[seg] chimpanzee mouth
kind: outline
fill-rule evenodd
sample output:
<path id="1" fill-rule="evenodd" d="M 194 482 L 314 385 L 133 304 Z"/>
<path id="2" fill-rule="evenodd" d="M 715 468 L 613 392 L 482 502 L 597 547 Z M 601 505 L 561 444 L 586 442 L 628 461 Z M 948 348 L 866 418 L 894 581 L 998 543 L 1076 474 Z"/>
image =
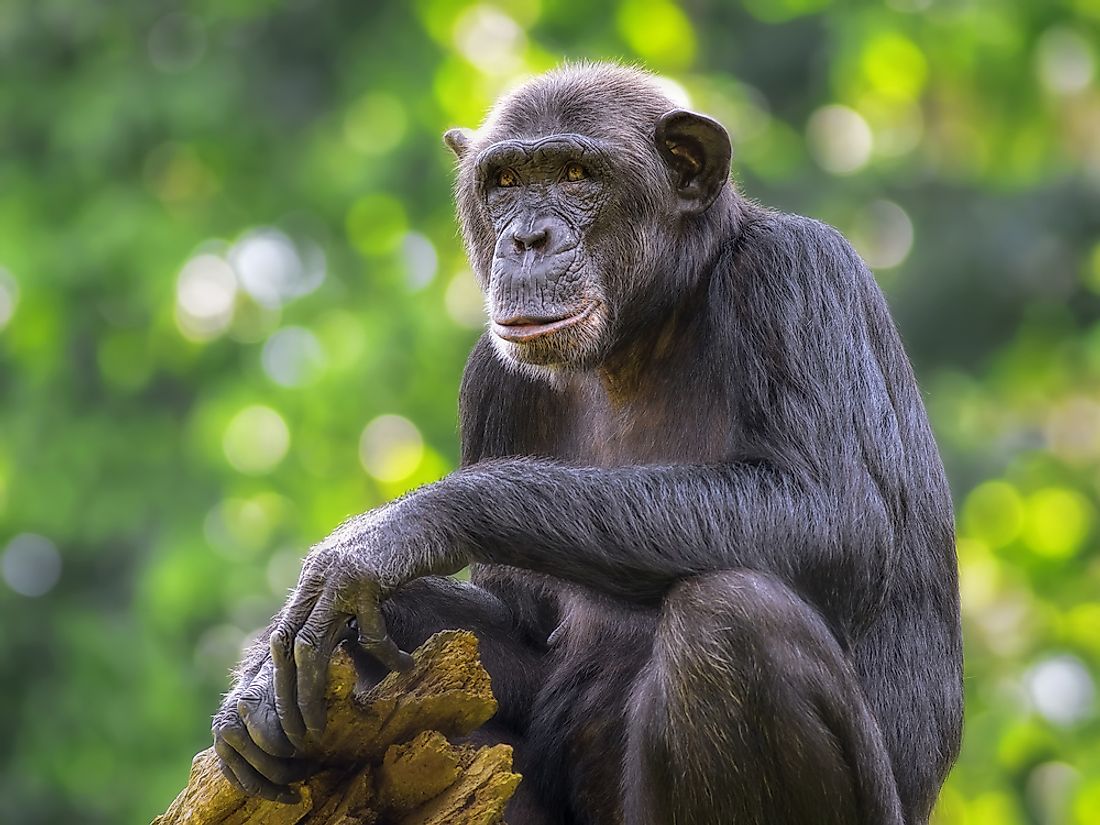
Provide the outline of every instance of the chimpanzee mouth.
<path id="1" fill-rule="evenodd" d="M 574 314 L 562 317 L 543 317 L 519 315 L 500 320 L 493 319 L 491 325 L 493 333 L 500 338 L 515 343 L 526 343 L 579 324 L 589 317 L 598 305 L 598 301 L 591 301 Z"/>

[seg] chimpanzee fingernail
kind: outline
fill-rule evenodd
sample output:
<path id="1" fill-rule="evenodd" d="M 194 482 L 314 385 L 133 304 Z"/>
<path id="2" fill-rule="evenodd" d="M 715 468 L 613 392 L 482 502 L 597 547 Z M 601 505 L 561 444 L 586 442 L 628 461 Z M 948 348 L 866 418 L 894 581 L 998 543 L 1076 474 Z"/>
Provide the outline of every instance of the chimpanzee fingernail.
<path id="1" fill-rule="evenodd" d="M 283 804 L 298 804 L 301 800 L 301 794 L 297 791 L 292 789 L 280 793 L 277 801 Z"/>

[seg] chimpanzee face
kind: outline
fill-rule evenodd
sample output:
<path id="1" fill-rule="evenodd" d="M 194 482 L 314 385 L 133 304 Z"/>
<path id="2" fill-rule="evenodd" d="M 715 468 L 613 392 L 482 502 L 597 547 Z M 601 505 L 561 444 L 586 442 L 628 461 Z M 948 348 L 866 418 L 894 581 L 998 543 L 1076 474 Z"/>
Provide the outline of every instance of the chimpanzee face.
<path id="1" fill-rule="evenodd" d="M 468 254 L 487 301 L 491 341 L 506 362 L 541 367 L 578 369 L 597 366 L 614 347 L 621 327 L 654 293 L 669 295 L 674 285 L 658 283 L 680 251 L 686 218 L 708 209 L 729 176 L 729 139 L 722 127 L 708 118 L 678 109 L 656 89 L 639 90 L 637 73 L 619 75 L 609 69 L 606 85 L 600 89 L 572 87 L 569 75 L 548 75 L 503 100 L 476 134 L 451 129 L 444 138 L 460 160 L 457 199 Z"/>
<path id="2" fill-rule="evenodd" d="M 601 271 L 602 255 L 596 254 L 597 232 L 609 200 L 608 186 L 612 165 L 597 141 L 578 134 L 556 134 L 532 140 L 504 140 L 493 144 L 477 156 L 477 170 L 481 196 L 496 239 L 486 288 L 490 314 L 490 329 L 500 351 L 508 358 L 539 365 L 586 362 L 596 357 L 605 341 L 610 320 L 606 273 Z"/>

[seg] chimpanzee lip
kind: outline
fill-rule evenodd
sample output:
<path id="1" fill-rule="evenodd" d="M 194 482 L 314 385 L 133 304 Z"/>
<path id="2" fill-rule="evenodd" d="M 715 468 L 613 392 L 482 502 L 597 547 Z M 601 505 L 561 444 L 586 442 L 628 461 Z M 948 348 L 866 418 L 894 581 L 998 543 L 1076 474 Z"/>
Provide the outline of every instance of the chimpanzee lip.
<path id="1" fill-rule="evenodd" d="M 494 319 L 491 324 L 493 333 L 504 340 L 516 343 L 525 343 L 565 329 L 583 321 L 593 312 L 599 302 L 591 301 L 573 314 L 556 318 L 533 318 L 529 316 L 514 316 L 498 321 Z"/>

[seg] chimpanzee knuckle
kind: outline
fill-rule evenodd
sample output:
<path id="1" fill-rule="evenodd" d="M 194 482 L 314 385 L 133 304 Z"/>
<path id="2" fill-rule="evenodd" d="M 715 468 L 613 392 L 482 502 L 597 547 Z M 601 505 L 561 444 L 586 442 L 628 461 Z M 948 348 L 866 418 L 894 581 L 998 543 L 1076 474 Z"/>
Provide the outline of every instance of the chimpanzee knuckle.
<path id="1" fill-rule="evenodd" d="M 270 695 L 273 691 L 273 686 L 275 667 L 275 662 L 272 656 L 268 655 L 262 666 L 252 679 L 245 691 L 253 695 L 257 695 L 261 696 Z"/>
<path id="2" fill-rule="evenodd" d="M 245 720 L 248 714 L 254 713 L 257 709 L 267 706 L 274 706 L 274 684 L 270 679 L 266 679 L 262 682 L 255 682 L 239 695 L 236 705 L 236 710 L 241 719 Z"/>
<path id="3" fill-rule="evenodd" d="M 234 707 L 225 709 L 219 712 L 212 725 L 212 730 L 215 740 L 224 739 L 232 735 L 232 732 L 243 725 L 235 706 Z"/>
<path id="4" fill-rule="evenodd" d="M 295 661 L 304 661 L 317 655 L 318 642 L 311 629 L 304 629 L 296 636 L 293 646 L 293 655 Z"/>
<path id="5" fill-rule="evenodd" d="M 260 690 L 255 688 L 248 688 L 238 699 L 236 705 L 236 712 L 243 721 L 251 711 L 260 705 L 264 697 Z"/>
<path id="6" fill-rule="evenodd" d="M 237 772 L 237 767 L 241 759 L 240 755 L 224 737 L 217 737 L 214 742 L 213 748 L 221 763 L 227 766 L 235 775 Z"/>
<path id="7" fill-rule="evenodd" d="M 354 613 L 364 597 L 368 599 L 378 591 L 378 584 L 376 579 L 369 570 L 359 566 L 353 569 L 345 567 L 334 579 L 332 585 L 332 602 L 334 609 L 344 613 Z"/>
<path id="8" fill-rule="evenodd" d="M 212 730 L 216 730 L 220 725 L 231 724 L 237 719 L 236 708 L 238 693 L 231 693 L 224 698 L 222 703 L 212 720 Z"/>
<path id="9" fill-rule="evenodd" d="M 311 598 L 316 596 L 322 589 L 326 580 L 328 571 L 332 564 L 331 554 L 327 552 L 323 553 L 313 552 L 304 559 L 295 594 L 295 598 Z"/>
<path id="10" fill-rule="evenodd" d="M 239 720 L 237 723 L 224 725 L 220 730 L 215 733 L 216 741 L 220 740 L 225 743 L 233 747 L 233 749 L 238 751 L 250 738 L 242 721 Z"/>
<path id="11" fill-rule="evenodd" d="M 243 716 L 251 739 L 261 750 L 275 757 L 289 758 L 294 756 L 298 751 L 285 732 L 273 706 L 264 704 L 255 707 Z"/>
<path id="12" fill-rule="evenodd" d="M 271 634 L 269 638 L 269 647 L 274 661 L 279 662 L 287 660 L 290 656 L 292 651 L 292 640 L 295 635 L 284 626 L 280 625 Z"/>

